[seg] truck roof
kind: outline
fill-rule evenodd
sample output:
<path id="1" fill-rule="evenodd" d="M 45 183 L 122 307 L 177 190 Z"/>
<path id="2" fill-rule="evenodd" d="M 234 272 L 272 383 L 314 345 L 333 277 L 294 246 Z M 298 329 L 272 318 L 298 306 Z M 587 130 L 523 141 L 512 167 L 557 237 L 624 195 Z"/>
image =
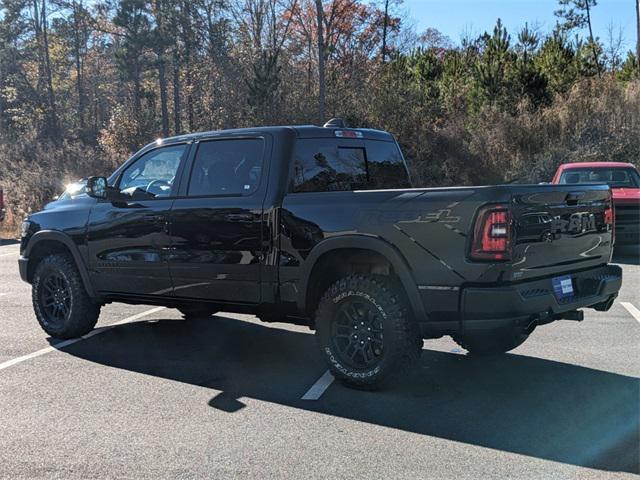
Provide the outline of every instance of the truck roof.
<path id="1" fill-rule="evenodd" d="M 394 141 L 394 137 L 390 133 L 380 130 L 364 128 L 350 128 L 322 127 L 311 125 L 302 125 L 298 126 L 269 126 L 219 130 L 192 133 L 159 139 L 149 144 L 148 146 L 158 143 L 172 143 L 180 141 L 193 141 L 220 136 L 233 135 L 244 135 L 289 133 L 293 132 L 296 137 L 301 138 L 329 138 L 341 136 L 339 132 L 357 132 L 358 138 L 387 141 Z"/>
<path id="2" fill-rule="evenodd" d="M 558 168 L 562 170 L 578 168 L 635 168 L 634 164 L 622 162 L 605 162 L 580 162 L 563 164 Z"/>

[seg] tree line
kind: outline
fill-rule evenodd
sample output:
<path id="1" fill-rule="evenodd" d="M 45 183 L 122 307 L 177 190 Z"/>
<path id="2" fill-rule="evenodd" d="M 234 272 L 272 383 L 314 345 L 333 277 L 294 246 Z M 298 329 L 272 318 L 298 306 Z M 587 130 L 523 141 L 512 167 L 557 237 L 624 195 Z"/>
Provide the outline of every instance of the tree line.
<path id="1" fill-rule="evenodd" d="M 636 51 L 622 52 L 622 34 L 611 29 L 607 39 L 594 37 L 592 24 L 598 17 L 597 0 L 558 0 L 556 27 L 547 32 L 525 23 L 518 32 L 509 32 L 498 18 L 492 30 L 479 35 L 466 35 L 457 44 L 434 28 L 417 33 L 404 16 L 400 0 L 45 0 L 0 0 L 0 180 L 16 218 L 44 201 L 71 178 L 106 172 L 152 138 L 194 131 L 271 124 L 321 124 L 327 117 L 341 116 L 352 126 L 383 128 L 395 134 L 403 146 L 417 183 L 428 185 L 545 179 L 558 163 L 586 158 L 637 162 L 640 121 L 640 43 Z"/>

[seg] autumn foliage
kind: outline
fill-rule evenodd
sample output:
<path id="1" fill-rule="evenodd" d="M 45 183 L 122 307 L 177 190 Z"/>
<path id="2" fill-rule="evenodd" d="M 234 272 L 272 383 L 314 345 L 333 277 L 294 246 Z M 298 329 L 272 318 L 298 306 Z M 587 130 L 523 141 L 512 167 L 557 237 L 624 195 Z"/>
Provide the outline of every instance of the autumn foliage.
<path id="1" fill-rule="evenodd" d="M 321 120 L 320 98 L 324 97 L 324 117 L 343 116 L 350 125 L 390 130 L 400 141 L 418 186 L 548 180 L 558 163 L 581 160 L 617 160 L 637 162 L 640 157 L 640 68 L 636 54 L 619 51 L 615 43 L 592 39 L 565 17 L 554 31 L 541 32 L 524 25 L 519 32 L 507 32 L 499 20 L 491 31 L 455 43 L 434 28 L 415 33 L 406 18 L 400 0 L 109 0 L 0 0 L 0 182 L 9 205 L 8 224 L 13 224 L 61 191 L 65 182 L 88 175 L 107 173 L 142 145 L 159 137 L 194 131 L 272 124 L 318 124 Z"/>

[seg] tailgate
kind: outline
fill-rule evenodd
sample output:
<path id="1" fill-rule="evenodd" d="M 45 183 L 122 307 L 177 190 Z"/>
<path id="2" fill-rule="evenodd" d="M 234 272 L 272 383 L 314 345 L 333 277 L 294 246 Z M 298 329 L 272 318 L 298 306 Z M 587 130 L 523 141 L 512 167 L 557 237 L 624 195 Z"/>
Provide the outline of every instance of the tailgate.
<path id="1" fill-rule="evenodd" d="M 611 205 L 611 193 L 607 185 L 537 185 L 533 186 L 513 186 L 511 202 L 514 226 L 513 269 L 511 277 L 515 280 L 567 272 L 606 263 L 610 260 L 613 246 L 613 237 L 612 226 L 609 220 L 612 216 Z"/>

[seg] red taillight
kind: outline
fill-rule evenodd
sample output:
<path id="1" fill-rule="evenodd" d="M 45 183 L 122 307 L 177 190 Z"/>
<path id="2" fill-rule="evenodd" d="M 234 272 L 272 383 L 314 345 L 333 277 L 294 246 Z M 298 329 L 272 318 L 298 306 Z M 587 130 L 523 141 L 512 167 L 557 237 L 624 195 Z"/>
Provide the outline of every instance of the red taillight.
<path id="1" fill-rule="evenodd" d="M 614 206 L 612 202 L 609 207 L 605 210 L 604 214 L 604 218 L 605 224 L 610 226 L 610 230 L 612 235 L 612 243 L 614 242 L 615 236 L 615 215 Z"/>
<path id="2" fill-rule="evenodd" d="M 482 209 L 477 217 L 474 229 L 474 234 L 470 258 L 481 260 L 509 260 L 511 257 L 511 232 L 512 228 L 510 211 L 504 207 L 490 207 Z"/>
<path id="3" fill-rule="evenodd" d="M 605 224 L 614 226 L 614 212 L 612 207 L 610 207 L 605 210 L 604 216 Z"/>

